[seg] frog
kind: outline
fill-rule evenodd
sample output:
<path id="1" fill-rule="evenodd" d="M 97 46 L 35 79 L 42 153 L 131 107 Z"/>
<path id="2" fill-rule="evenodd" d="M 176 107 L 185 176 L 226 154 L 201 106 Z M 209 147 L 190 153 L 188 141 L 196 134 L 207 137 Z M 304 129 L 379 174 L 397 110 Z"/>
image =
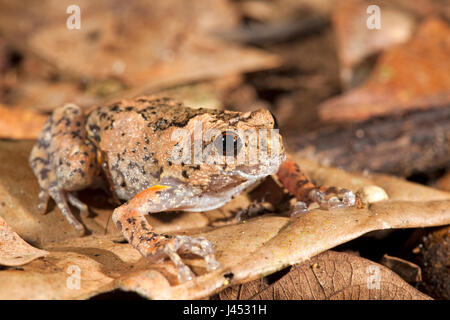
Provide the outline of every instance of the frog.
<path id="1" fill-rule="evenodd" d="M 205 262 L 207 271 L 213 271 L 220 267 L 212 242 L 204 237 L 193 237 L 185 235 L 171 235 L 156 232 L 146 218 L 146 214 L 175 211 L 203 212 L 223 206 L 235 196 L 269 176 L 275 174 L 286 156 L 282 137 L 279 133 L 276 119 L 270 111 L 263 109 L 245 112 L 204 108 L 191 108 L 176 100 L 166 97 L 143 96 L 132 99 L 125 99 L 103 106 L 97 106 L 85 112 L 79 106 L 69 103 L 55 109 L 44 125 L 29 156 L 29 163 L 39 183 L 38 211 L 45 214 L 50 198 L 54 200 L 59 210 L 81 237 L 85 232 L 85 228 L 74 216 L 70 205 L 86 215 L 90 208 L 78 198 L 77 192 L 99 183 L 106 185 L 112 197 L 118 204 L 112 214 L 112 220 L 127 242 L 154 264 L 168 258 L 173 262 L 180 282 L 191 280 L 196 276 L 180 257 L 180 253 L 190 253 L 201 257 Z M 250 161 L 238 156 L 259 154 L 263 149 L 269 152 L 259 160 Z M 247 132 L 265 132 L 256 139 L 241 137 Z"/>

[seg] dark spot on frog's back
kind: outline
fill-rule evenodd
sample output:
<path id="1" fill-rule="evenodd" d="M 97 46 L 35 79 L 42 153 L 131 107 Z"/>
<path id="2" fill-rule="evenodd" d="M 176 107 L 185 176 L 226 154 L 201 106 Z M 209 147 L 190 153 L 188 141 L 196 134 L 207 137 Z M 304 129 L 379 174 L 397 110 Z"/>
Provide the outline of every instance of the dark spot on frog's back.
<path id="1" fill-rule="evenodd" d="M 37 142 L 38 149 L 39 148 L 47 149 L 50 145 L 49 141 L 47 141 L 43 139 L 38 139 Z"/>
<path id="2" fill-rule="evenodd" d="M 154 179 L 158 180 L 160 179 L 163 172 L 163 168 L 161 167 L 159 167 L 158 170 L 151 171 L 150 174 Z"/>
<path id="3" fill-rule="evenodd" d="M 136 162 L 132 161 L 129 161 L 128 165 L 128 169 L 132 169 L 138 166 Z"/>
<path id="4" fill-rule="evenodd" d="M 115 104 L 110 107 L 111 111 L 115 112 L 119 112 L 120 110 L 120 109 L 119 105 Z"/>
<path id="5" fill-rule="evenodd" d="M 76 174 L 77 172 L 81 177 L 85 177 L 85 173 L 81 168 L 77 168 L 77 169 L 72 170 L 70 174 L 70 176 L 72 176 Z"/>
<path id="6" fill-rule="evenodd" d="M 168 121 L 169 120 L 162 118 L 164 119 L 160 119 L 155 123 L 154 128 L 155 131 L 159 130 L 163 130 L 167 129 L 170 125 Z"/>
<path id="7" fill-rule="evenodd" d="M 39 173 L 42 180 L 44 180 L 48 178 L 48 174 L 50 171 L 50 170 L 46 168 L 42 168 L 44 169 L 41 169 Z"/>
<path id="8" fill-rule="evenodd" d="M 79 128 L 78 130 L 77 130 L 70 132 L 71 135 L 73 139 L 79 138 L 80 140 L 81 138 L 81 132 Z"/>
<path id="9" fill-rule="evenodd" d="M 146 231 L 148 231 L 147 225 L 144 220 L 143 222 L 142 220 L 141 225 L 142 229 Z"/>
<path id="10" fill-rule="evenodd" d="M 182 172 L 182 176 L 187 179 L 189 179 L 189 175 L 186 170 L 183 170 Z"/>
<path id="11" fill-rule="evenodd" d="M 130 224 L 135 225 L 136 221 L 136 219 L 134 218 L 127 218 L 127 222 Z"/>

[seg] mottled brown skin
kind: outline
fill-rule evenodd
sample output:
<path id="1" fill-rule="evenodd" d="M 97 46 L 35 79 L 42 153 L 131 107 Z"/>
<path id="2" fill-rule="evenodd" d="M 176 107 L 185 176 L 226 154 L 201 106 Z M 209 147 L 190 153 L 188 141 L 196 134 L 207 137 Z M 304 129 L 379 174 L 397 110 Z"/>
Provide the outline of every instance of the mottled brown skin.
<path id="1" fill-rule="evenodd" d="M 202 211 L 218 207 L 226 203 L 237 193 L 266 176 L 275 173 L 285 158 L 281 137 L 277 133 L 274 137 L 281 151 L 255 164 L 235 163 L 223 161 L 237 155 L 215 153 L 217 162 L 207 161 L 214 144 L 227 132 L 243 132 L 247 130 L 271 129 L 275 128 L 275 118 L 266 110 L 243 113 L 238 112 L 187 108 L 180 103 L 167 98 L 140 97 L 132 100 L 124 100 L 109 106 L 96 108 L 85 116 L 76 105 L 66 105 L 56 110 L 46 123 L 30 156 L 30 163 L 41 187 L 39 209 L 45 213 L 48 198 L 52 197 L 66 218 L 81 234 L 85 229 L 73 216 L 67 201 L 83 212 L 87 212 L 87 207 L 77 199 L 74 192 L 92 185 L 101 172 L 105 176 L 114 198 L 128 201 L 114 210 L 113 220 L 126 239 L 145 256 L 155 261 L 168 256 L 178 268 L 180 280 L 192 279 L 193 274 L 183 263 L 176 251 L 182 249 L 204 257 L 209 270 L 217 268 L 218 263 L 215 259 L 212 245 L 207 239 L 164 235 L 153 232 L 144 215 L 150 212 L 156 212 L 177 210 Z M 200 123 L 203 133 L 213 128 L 220 134 L 203 139 L 199 149 L 191 149 L 200 161 L 193 163 L 175 162 L 171 156 L 181 141 L 172 137 L 180 129 L 194 135 Z M 252 152 L 259 151 L 260 144 L 245 140 L 237 152 Z M 275 144 L 272 137 L 267 137 L 266 142 L 270 145 Z"/>

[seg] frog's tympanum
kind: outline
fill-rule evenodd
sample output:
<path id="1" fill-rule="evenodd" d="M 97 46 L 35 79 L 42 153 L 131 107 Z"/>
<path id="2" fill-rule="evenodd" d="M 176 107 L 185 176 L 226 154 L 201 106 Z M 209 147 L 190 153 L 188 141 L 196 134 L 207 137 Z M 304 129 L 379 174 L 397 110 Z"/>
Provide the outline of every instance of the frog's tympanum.
<path id="1" fill-rule="evenodd" d="M 79 209 L 82 214 L 88 213 L 88 207 L 77 198 L 76 191 L 91 186 L 101 178 L 106 182 L 114 198 L 127 201 L 114 210 L 112 219 L 129 243 L 144 256 L 155 262 L 168 256 L 177 267 L 180 280 L 192 279 L 193 273 L 181 260 L 178 251 L 190 252 L 204 258 L 208 271 L 219 267 L 213 246 L 208 239 L 155 233 L 144 216 L 148 213 L 183 210 L 190 211 L 204 211 L 219 207 L 231 200 L 233 196 L 268 175 L 276 173 L 285 156 L 281 137 L 276 130 L 276 122 L 270 111 L 237 112 L 206 109 L 193 109 L 167 98 L 140 97 L 132 100 L 124 100 L 106 107 L 99 107 L 85 115 L 77 105 L 69 104 L 55 110 L 44 126 L 30 156 L 30 163 L 40 185 L 39 210 L 45 213 L 49 197 L 53 198 L 62 213 L 68 221 L 80 234 L 84 234 L 84 227 L 73 215 L 68 203 Z M 259 134 L 257 139 L 247 139 L 242 133 L 275 131 L 275 134 Z M 269 150 L 266 156 L 248 162 L 242 155 L 253 156 L 263 152 Z M 183 139 L 190 142 L 187 150 L 179 147 Z M 190 138 L 186 140 L 186 132 Z"/>

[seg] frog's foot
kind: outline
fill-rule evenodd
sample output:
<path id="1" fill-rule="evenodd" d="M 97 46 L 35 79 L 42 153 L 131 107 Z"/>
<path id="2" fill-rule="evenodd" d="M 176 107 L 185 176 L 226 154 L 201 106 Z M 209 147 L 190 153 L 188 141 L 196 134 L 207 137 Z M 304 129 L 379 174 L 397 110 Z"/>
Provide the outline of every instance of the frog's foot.
<path id="1" fill-rule="evenodd" d="M 119 230 L 121 230 L 124 236 L 130 244 L 138 250 L 141 254 L 152 262 L 157 262 L 166 257 L 170 258 L 177 269 L 179 282 L 182 282 L 193 279 L 195 276 L 188 266 L 184 264 L 178 252 L 187 253 L 191 253 L 203 257 L 208 271 L 217 269 L 219 264 L 215 257 L 214 249 L 212 243 L 208 240 L 204 238 L 197 238 L 186 236 L 172 236 L 156 233 L 151 231 L 152 227 L 148 223 L 144 216 L 138 210 L 129 210 L 127 203 L 115 209 L 112 218 Z"/>
<path id="2" fill-rule="evenodd" d="M 85 234 L 85 230 L 84 226 L 80 223 L 72 213 L 69 206 L 67 202 L 66 194 L 64 191 L 54 188 L 56 189 L 50 189 L 49 192 L 50 195 L 54 200 L 61 212 L 67 220 L 73 227 L 76 231 L 79 236 L 83 236 Z"/>
<path id="3" fill-rule="evenodd" d="M 67 198 L 70 204 L 80 210 L 80 214 L 84 216 L 88 216 L 89 215 L 89 211 L 88 206 L 84 203 L 80 201 L 74 193 L 69 192 L 68 194 L 67 192 Z"/>
<path id="4" fill-rule="evenodd" d="M 308 197 L 305 201 L 297 201 L 290 211 L 290 216 L 296 216 L 307 212 L 313 208 L 320 208 L 326 210 L 342 208 L 346 208 L 355 206 L 357 202 L 357 198 L 355 194 L 350 190 L 343 188 L 337 189 L 339 188 L 333 187 L 326 188 L 320 187 L 322 188 L 314 188 L 309 192 Z"/>
<path id="5" fill-rule="evenodd" d="M 216 259 L 213 245 L 210 241 L 202 237 L 197 238 L 186 236 L 172 236 L 174 237 L 165 238 L 148 250 L 148 254 L 146 256 L 151 259 L 156 258 L 158 259 L 164 255 L 170 258 L 177 269 L 178 280 L 181 282 L 192 280 L 195 276 L 189 267 L 184 264 L 178 253 L 178 251 L 185 253 L 192 253 L 200 256 L 204 258 L 206 265 L 208 271 L 216 270 L 220 265 Z"/>
<path id="6" fill-rule="evenodd" d="M 350 190 L 344 188 L 328 187 L 323 187 L 319 188 L 315 188 L 309 192 L 309 198 L 314 202 L 319 204 L 320 208 L 325 209 L 332 209 L 352 207 L 356 205 L 356 196 L 354 192 Z"/>
<path id="7" fill-rule="evenodd" d="M 328 187 L 316 187 L 305 173 L 301 171 L 298 165 L 293 160 L 286 160 L 280 167 L 278 174 L 279 179 L 287 190 L 296 197 L 298 201 L 291 212 L 291 215 L 307 212 L 314 204 L 318 205 L 321 209 L 331 209 L 351 207 L 356 205 L 357 201 L 356 195 L 350 190 L 344 188 Z"/>

